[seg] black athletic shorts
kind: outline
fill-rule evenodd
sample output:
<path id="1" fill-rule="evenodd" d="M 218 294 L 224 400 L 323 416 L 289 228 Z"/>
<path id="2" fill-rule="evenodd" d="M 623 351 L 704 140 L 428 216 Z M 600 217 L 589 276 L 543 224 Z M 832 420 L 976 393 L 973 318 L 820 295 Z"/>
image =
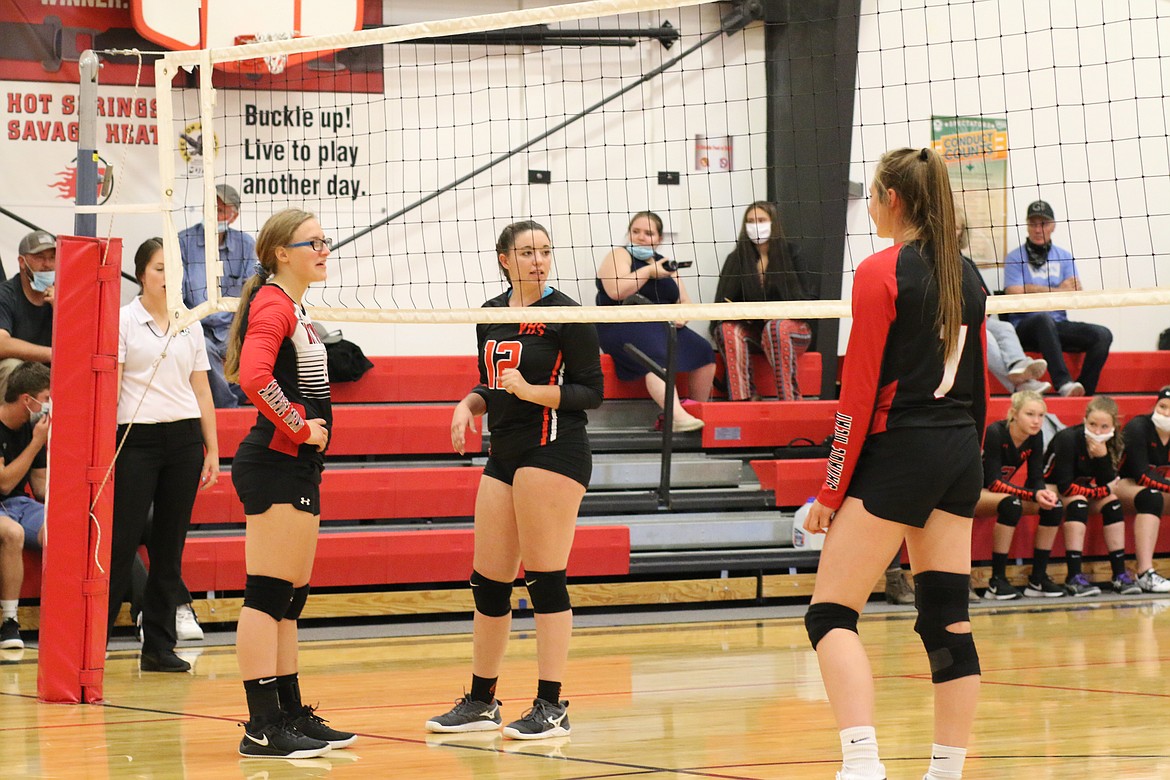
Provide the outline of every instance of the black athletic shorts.
<path id="1" fill-rule="evenodd" d="M 554 440 L 546 445 L 534 447 L 515 457 L 503 457 L 490 452 L 484 474 L 507 484 L 512 485 L 516 470 L 523 467 L 538 468 L 566 476 L 588 488 L 592 470 L 592 456 L 587 434 L 582 430 Z"/>
<path id="2" fill-rule="evenodd" d="M 322 469 L 319 464 L 285 456 L 284 462 L 271 461 L 266 458 L 262 460 L 242 460 L 237 456 L 232 463 L 230 475 L 237 494 L 243 504 L 246 515 L 260 515 L 276 504 L 290 504 L 296 509 L 315 515 L 320 515 L 320 489 Z"/>
<path id="3" fill-rule="evenodd" d="M 846 494 L 860 499 L 869 513 L 884 519 L 919 528 L 924 527 L 931 512 L 936 509 L 965 517 L 972 517 L 983 486 L 982 461 L 979 439 L 974 426 L 927 428 L 895 428 L 866 438 Z"/>

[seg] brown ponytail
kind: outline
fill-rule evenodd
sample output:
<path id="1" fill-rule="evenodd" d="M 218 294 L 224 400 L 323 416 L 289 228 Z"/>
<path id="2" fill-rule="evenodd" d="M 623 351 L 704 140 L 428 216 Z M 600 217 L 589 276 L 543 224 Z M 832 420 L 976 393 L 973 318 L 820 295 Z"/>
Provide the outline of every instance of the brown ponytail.
<path id="1" fill-rule="evenodd" d="M 957 240 L 954 200 L 945 163 L 937 153 L 927 148 L 918 149 L 902 148 L 883 154 L 874 177 L 874 185 L 879 199 L 884 203 L 886 189 L 892 189 L 898 193 L 904 205 L 903 218 L 909 231 L 908 240 L 930 248 L 930 253 L 923 253 L 928 262 L 933 262 L 933 274 L 938 290 L 938 307 L 935 324 L 942 340 L 944 360 L 950 360 L 958 348 L 963 311 L 962 285 L 963 267 Z"/>
<path id="2" fill-rule="evenodd" d="M 291 242 L 295 231 L 307 220 L 315 218 L 314 214 L 298 209 L 285 209 L 274 214 L 266 221 L 257 238 L 256 248 L 260 270 L 247 280 L 241 291 L 238 306 L 230 329 L 224 363 L 224 375 L 229 381 L 239 382 L 239 364 L 244 334 L 242 326 L 252 299 L 258 289 L 277 269 L 276 249 Z"/>

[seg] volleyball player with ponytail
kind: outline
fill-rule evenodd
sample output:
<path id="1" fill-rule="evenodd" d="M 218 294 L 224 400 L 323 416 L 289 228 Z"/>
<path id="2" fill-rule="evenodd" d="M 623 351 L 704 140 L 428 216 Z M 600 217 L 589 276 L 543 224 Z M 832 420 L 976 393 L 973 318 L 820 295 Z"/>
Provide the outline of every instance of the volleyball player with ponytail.
<path id="1" fill-rule="evenodd" d="M 918 617 L 915 627 L 929 657 L 935 698 L 934 744 L 926 780 L 961 779 L 979 689 L 980 667 L 967 613 L 972 518 L 982 485 L 981 443 L 987 403 L 985 379 L 985 295 L 976 269 L 961 260 L 956 238 L 954 203 L 945 163 L 930 149 L 901 149 L 888 152 L 879 161 L 870 190 L 869 211 L 878 235 L 896 243 L 859 264 L 853 283 L 853 316 L 827 478 L 804 524 L 807 531 L 827 534 L 806 624 L 838 726 L 844 756 L 838 780 L 885 780 L 874 728 L 874 682 L 868 658 L 857 632 L 859 614 L 895 551 L 906 542 L 915 582 Z"/>
<path id="2" fill-rule="evenodd" d="M 331 245 L 312 213 L 287 208 L 271 216 L 262 227 L 256 244 L 261 270 L 245 283 L 228 341 L 224 375 L 237 382 L 257 409 L 256 423 L 239 446 L 230 472 L 246 518 L 244 603 L 239 615 L 236 650 L 250 715 L 238 752 L 248 758 L 309 758 L 352 743 L 356 735 L 332 729 L 301 700 L 298 673 L 297 621 L 307 600 L 320 522 L 320 485 L 332 419 L 326 351 L 301 303 L 309 284 L 325 281 Z"/>

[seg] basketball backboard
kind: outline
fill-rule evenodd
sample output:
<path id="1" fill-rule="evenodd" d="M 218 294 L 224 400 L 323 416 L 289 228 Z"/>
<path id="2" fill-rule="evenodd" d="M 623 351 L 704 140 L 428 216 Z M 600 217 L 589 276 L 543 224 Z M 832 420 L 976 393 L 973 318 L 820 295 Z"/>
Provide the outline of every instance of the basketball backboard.
<path id="1" fill-rule="evenodd" d="M 228 47 L 254 41 L 285 37 L 304 37 L 343 33 L 361 29 L 364 0 L 202 0 L 132 0 L 132 16 L 136 30 L 145 38 L 173 50 L 185 50 Z M 324 51 L 289 55 L 286 64 L 291 66 L 329 54 Z M 256 61 L 224 63 L 216 66 L 225 70 L 236 71 L 256 69 Z"/>

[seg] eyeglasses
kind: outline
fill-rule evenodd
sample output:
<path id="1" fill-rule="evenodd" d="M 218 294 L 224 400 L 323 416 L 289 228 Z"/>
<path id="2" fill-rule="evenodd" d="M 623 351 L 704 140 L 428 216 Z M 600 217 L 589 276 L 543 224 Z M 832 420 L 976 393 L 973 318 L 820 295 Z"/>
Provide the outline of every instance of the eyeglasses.
<path id="1" fill-rule="evenodd" d="M 315 252 L 319 253 L 326 249 L 331 250 L 333 243 L 332 239 L 327 238 L 325 239 L 313 239 L 306 241 L 285 245 L 286 248 L 311 247 Z"/>

